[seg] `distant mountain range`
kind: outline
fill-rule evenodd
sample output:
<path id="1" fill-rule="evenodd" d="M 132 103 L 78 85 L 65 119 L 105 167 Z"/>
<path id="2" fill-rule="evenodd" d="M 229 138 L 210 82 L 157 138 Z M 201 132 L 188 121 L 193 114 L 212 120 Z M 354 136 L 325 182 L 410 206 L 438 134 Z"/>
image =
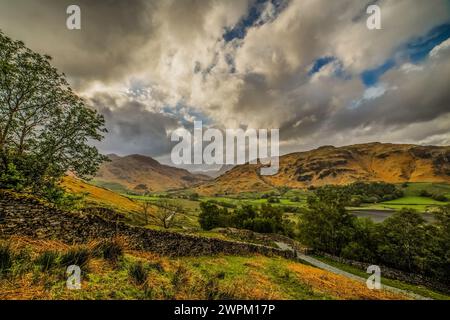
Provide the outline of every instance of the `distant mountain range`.
<path id="1" fill-rule="evenodd" d="M 175 189 L 192 188 L 202 194 L 234 194 L 244 192 L 267 191 L 284 186 L 292 188 L 305 188 L 311 186 L 319 186 L 329 184 L 346 184 L 358 181 L 382 181 L 394 183 L 409 182 L 450 182 L 450 147 L 425 146 L 397 144 L 369 143 L 342 147 L 324 146 L 311 151 L 288 154 L 280 157 L 280 168 L 278 174 L 273 176 L 260 176 L 259 171 L 261 165 L 252 165 L 224 166 L 220 172 L 220 176 L 213 179 L 209 175 L 192 173 L 186 170 L 164 165 L 150 157 L 139 155 L 133 155 L 122 157 L 112 154 L 108 156 L 111 161 L 103 163 L 95 179 L 96 183 L 112 189 L 124 189 L 138 192 L 171 190 Z"/>
<path id="2" fill-rule="evenodd" d="M 121 157 L 111 153 L 108 157 L 111 160 L 102 164 L 96 176 L 94 181 L 98 184 L 115 189 L 121 188 L 136 192 L 159 191 L 191 187 L 210 180 L 210 176 L 199 174 L 193 174 L 186 170 L 164 165 L 150 157 L 139 155 L 132 155 Z"/>
<path id="3" fill-rule="evenodd" d="M 302 188 L 332 184 L 342 185 L 358 181 L 383 181 L 392 183 L 413 182 L 450 182 L 450 147 L 444 147 L 409 145 L 373 143 L 341 147 L 325 146 L 311 151 L 294 153 L 280 157 L 280 168 L 278 174 L 273 176 L 260 176 L 259 171 L 261 165 L 239 165 L 214 180 L 203 184 L 195 189 L 202 194 L 234 194 L 242 192 L 268 191 L 278 187 Z"/>

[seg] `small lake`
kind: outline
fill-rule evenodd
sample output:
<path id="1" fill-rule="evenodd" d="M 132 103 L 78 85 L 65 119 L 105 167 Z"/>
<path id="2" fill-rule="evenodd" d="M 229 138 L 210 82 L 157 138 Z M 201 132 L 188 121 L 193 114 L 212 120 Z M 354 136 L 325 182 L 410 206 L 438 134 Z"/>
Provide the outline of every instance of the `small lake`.
<path id="1" fill-rule="evenodd" d="M 389 210 L 353 210 L 348 212 L 352 213 L 358 217 L 365 218 L 369 218 L 376 223 L 380 223 L 382 222 L 394 214 L 397 211 Z M 433 222 L 434 218 L 432 214 L 428 213 L 423 213 L 422 215 L 427 222 Z"/>

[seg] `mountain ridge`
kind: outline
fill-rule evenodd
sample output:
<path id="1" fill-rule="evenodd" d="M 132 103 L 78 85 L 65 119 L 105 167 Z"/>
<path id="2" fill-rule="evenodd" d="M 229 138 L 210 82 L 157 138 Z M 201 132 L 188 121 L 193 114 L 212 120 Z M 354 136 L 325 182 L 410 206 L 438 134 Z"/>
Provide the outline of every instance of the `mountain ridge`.
<path id="1" fill-rule="evenodd" d="M 195 188 L 196 191 L 202 194 L 232 194 L 244 192 L 261 192 L 284 186 L 292 188 L 305 188 L 330 184 L 342 185 L 358 181 L 381 181 L 393 183 L 412 182 L 445 182 L 450 183 L 450 146 L 424 146 L 409 144 L 398 144 L 374 142 L 340 147 L 328 146 L 323 146 L 313 150 L 291 153 L 280 157 L 280 166 L 278 174 L 271 176 L 263 176 L 259 175 L 260 164 L 246 164 L 235 167 L 212 181 Z"/>
<path id="2" fill-rule="evenodd" d="M 147 156 L 136 154 L 124 156 L 123 157 L 113 154 L 108 155 L 109 161 L 102 163 L 94 179 L 99 183 L 115 183 L 121 185 L 129 190 L 139 192 L 163 191 L 171 189 L 177 189 L 191 187 L 203 182 L 210 180 L 211 178 L 205 175 L 191 173 L 187 170 L 166 165 L 160 163 L 156 160 Z"/>

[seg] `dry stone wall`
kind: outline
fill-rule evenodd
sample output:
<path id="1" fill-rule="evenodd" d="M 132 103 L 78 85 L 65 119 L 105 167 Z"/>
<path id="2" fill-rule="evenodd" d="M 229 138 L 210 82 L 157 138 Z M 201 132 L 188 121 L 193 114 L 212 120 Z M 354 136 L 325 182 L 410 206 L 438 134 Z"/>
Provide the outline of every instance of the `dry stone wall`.
<path id="1" fill-rule="evenodd" d="M 41 239 L 55 239 L 70 244 L 84 243 L 92 239 L 109 238 L 116 236 L 123 236 L 129 239 L 130 246 L 134 249 L 145 250 L 164 255 L 177 256 L 195 256 L 219 254 L 243 255 L 252 254 L 260 254 L 268 256 L 280 256 L 288 258 L 294 258 L 294 253 L 265 246 L 193 236 L 178 233 L 153 230 L 129 225 L 123 222 L 113 221 L 91 214 L 66 212 L 59 210 L 32 197 L 0 190 L 0 238 L 6 238 L 13 236 L 26 236 Z"/>

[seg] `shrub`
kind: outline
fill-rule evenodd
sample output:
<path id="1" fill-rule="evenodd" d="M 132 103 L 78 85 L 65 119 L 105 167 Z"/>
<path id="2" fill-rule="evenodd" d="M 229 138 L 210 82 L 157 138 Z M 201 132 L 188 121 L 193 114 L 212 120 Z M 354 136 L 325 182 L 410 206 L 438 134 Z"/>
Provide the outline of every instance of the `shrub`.
<path id="1" fill-rule="evenodd" d="M 278 198 L 274 197 L 269 197 L 271 198 L 268 198 L 267 202 L 270 203 L 280 203 L 280 200 Z"/>
<path id="2" fill-rule="evenodd" d="M 228 222 L 229 218 L 228 210 L 225 208 L 221 208 L 213 203 L 209 202 L 204 202 L 200 204 L 201 211 L 199 215 L 199 222 L 202 229 L 206 230 L 210 230 L 217 227 L 224 227 L 228 226 Z"/>
<path id="3" fill-rule="evenodd" d="M 131 265 L 128 271 L 128 274 L 132 281 L 139 285 L 142 285 L 146 283 L 147 277 L 147 272 L 145 267 L 142 262 L 138 262 L 131 264 Z"/>
<path id="4" fill-rule="evenodd" d="M 42 197 L 59 208 L 66 210 L 72 210 L 77 209 L 80 207 L 82 199 L 84 198 L 84 195 L 76 194 L 72 194 L 66 193 L 62 187 L 54 185 L 50 183 L 41 188 L 40 192 Z"/>
<path id="5" fill-rule="evenodd" d="M 60 261 L 63 266 L 66 267 L 73 265 L 79 266 L 80 268 L 85 266 L 88 264 L 90 257 L 90 252 L 85 248 L 80 247 L 82 248 L 75 248 L 70 250 L 66 253 L 61 256 L 61 260 Z"/>
<path id="6" fill-rule="evenodd" d="M 55 267 L 57 264 L 57 260 L 59 256 L 58 252 L 52 251 L 43 251 L 45 252 L 41 253 L 35 261 L 36 264 L 41 267 L 42 272 L 48 271 Z"/>
<path id="7" fill-rule="evenodd" d="M 426 190 L 421 190 L 419 194 L 421 197 L 431 197 L 432 195 L 431 193 Z"/>
<path id="8" fill-rule="evenodd" d="M 445 195 L 441 194 L 434 194 L 430 197 L 434 200 L 443 202 L 447 202 L 448 200 L 448 199 Z"/>
<path id="9" fill-rule="evenodd" d="M 189 200 L 194 201 L 198 201 L 199 199 L 199 194 L 197 193 L 191 193 L 189 196 Z"/>
<path id="10" fill-rule="evenodd" d="M 21 172 L 17 170 L 17 168 L 13 163 L 9 163 L 6 170 L 0 174 L 0 188 L 11 189 L 19 191 L 23 189 L 26 180 Z"/>
<path id="11" fill-rule="evenodd" d="M 355 207 L 360 207 L 363 201 L 362 197 L 357 195 L 356 196 L 352 196 L 350 202 L 350 206 Z"/>

